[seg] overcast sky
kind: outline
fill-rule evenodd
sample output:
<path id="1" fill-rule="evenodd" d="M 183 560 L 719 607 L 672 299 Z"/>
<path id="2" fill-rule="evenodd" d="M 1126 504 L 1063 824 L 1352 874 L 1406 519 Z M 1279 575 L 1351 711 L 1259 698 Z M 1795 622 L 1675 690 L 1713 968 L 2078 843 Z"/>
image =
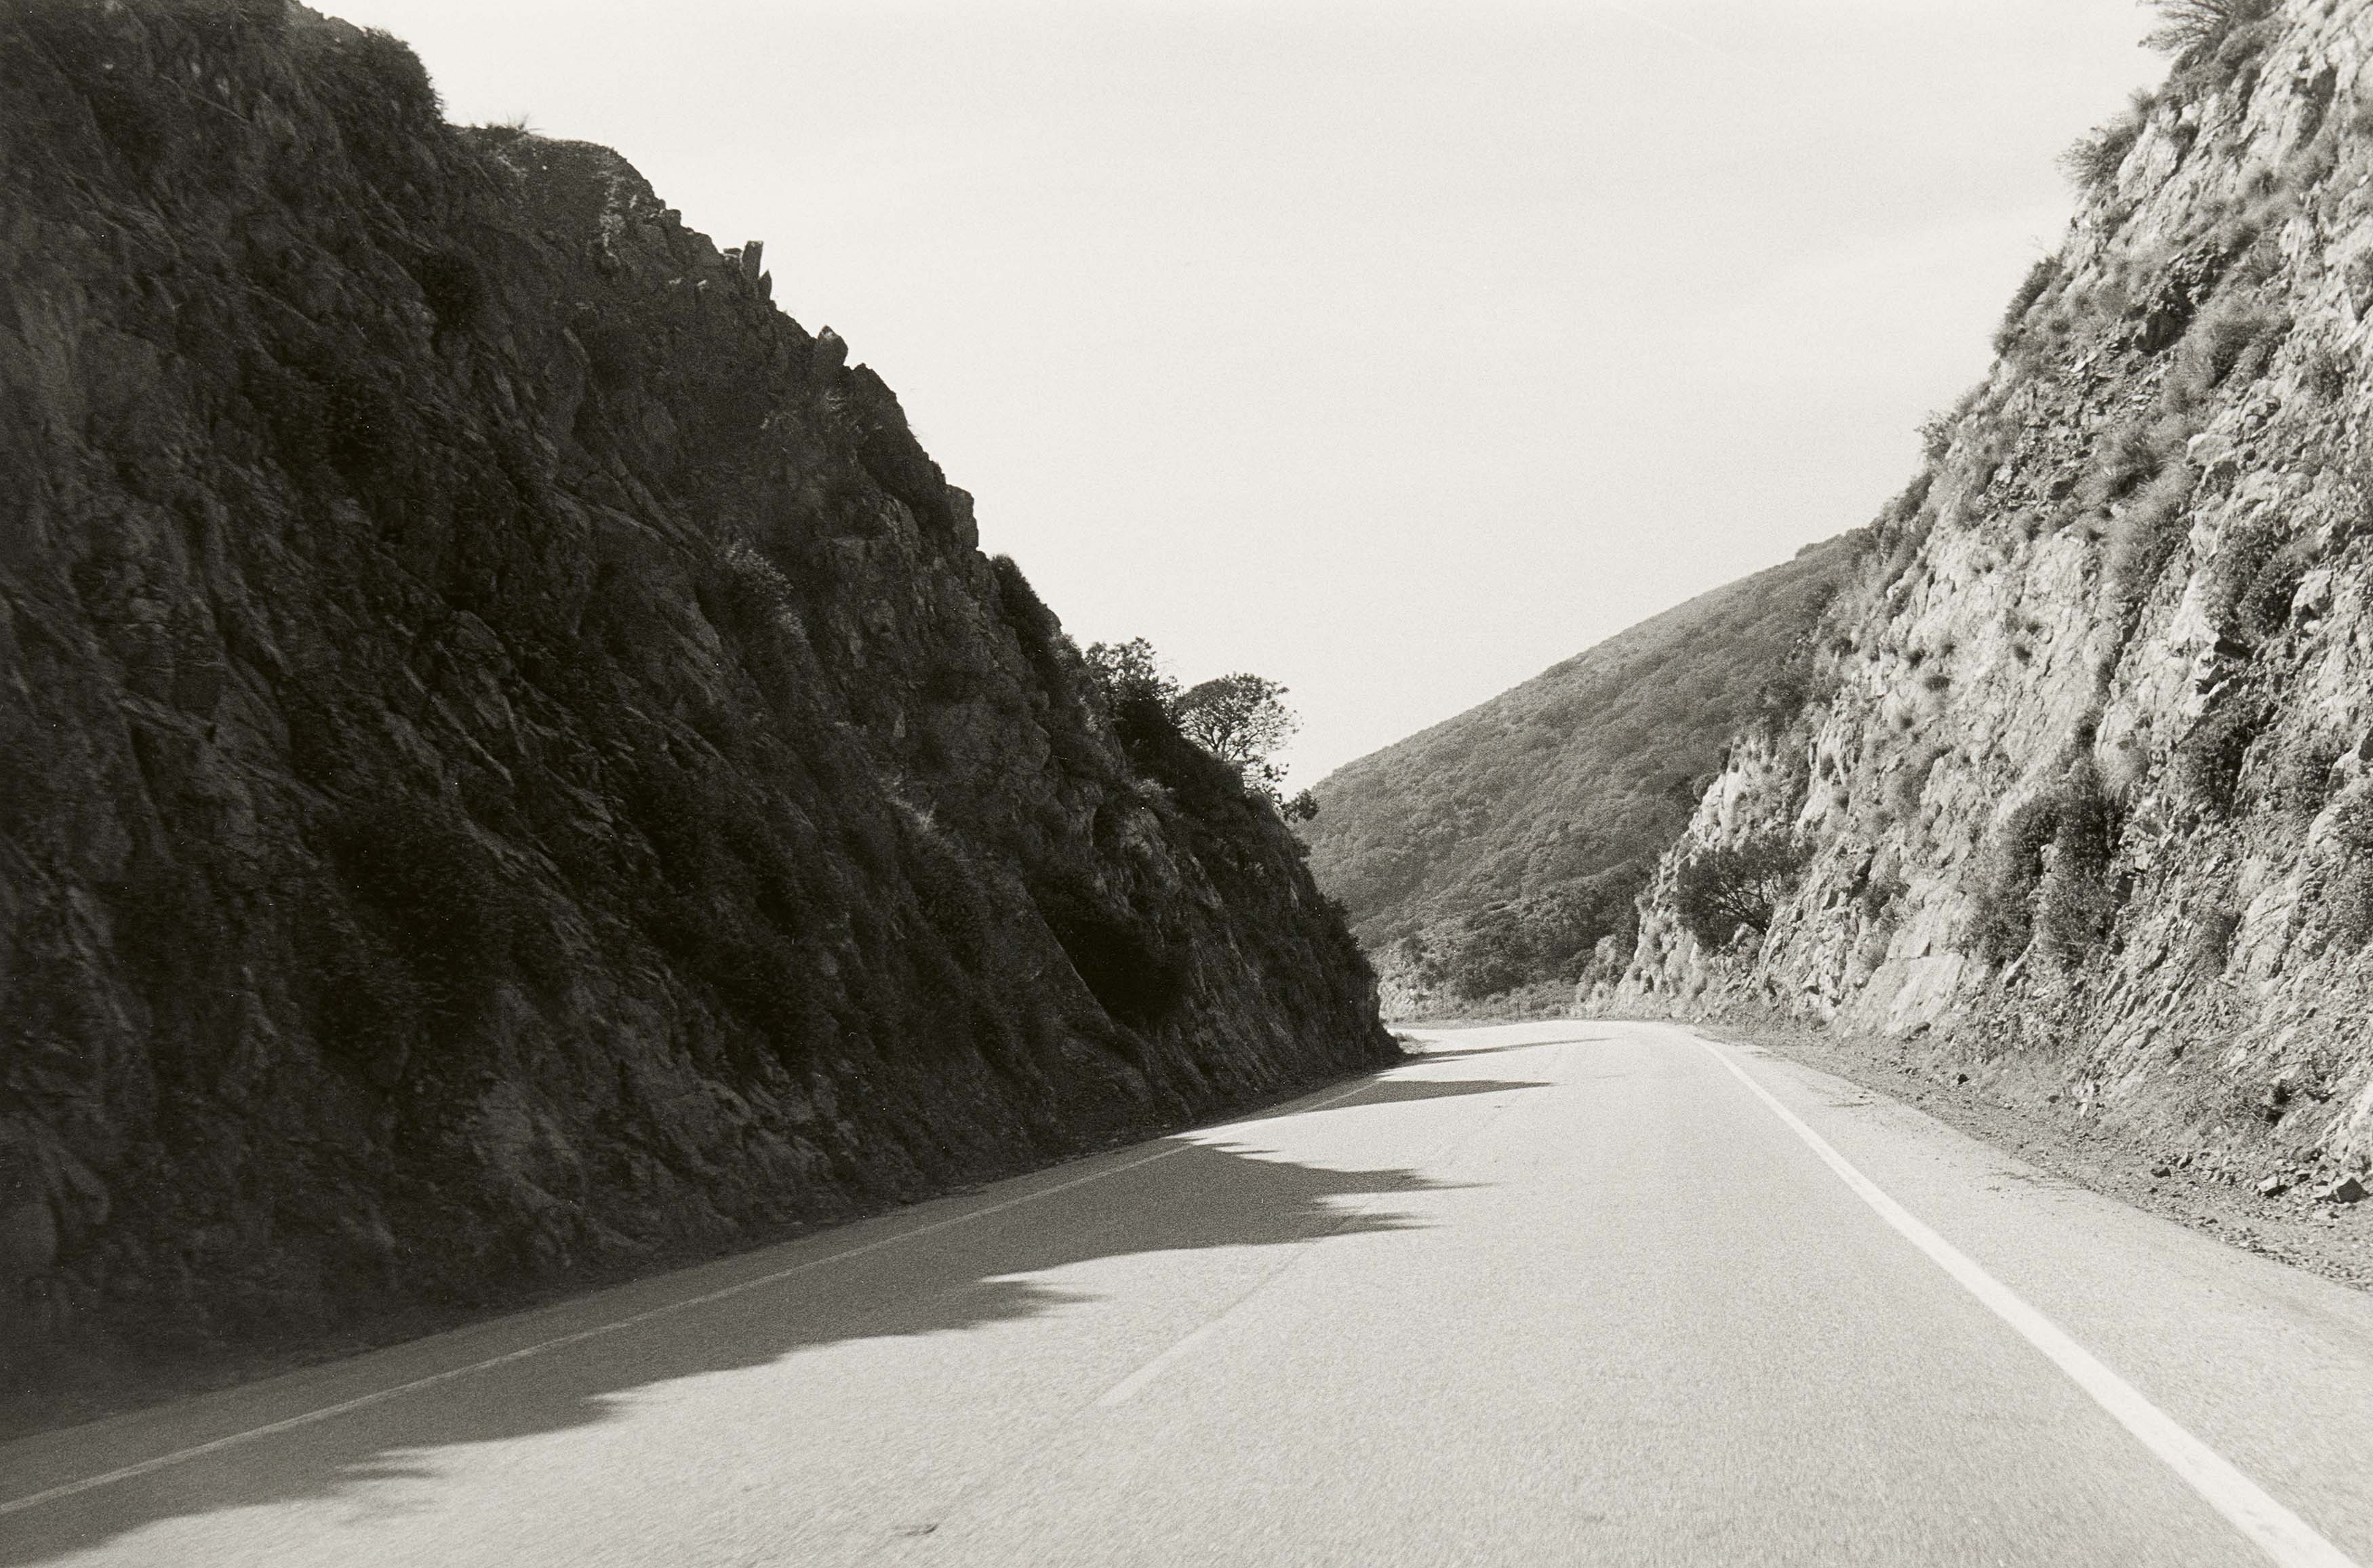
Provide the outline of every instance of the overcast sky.
<path id="1" fill-rule="evenodd" d="M 2130 0 L 1633 0 L 1090 4 L 576 0 L 328 0 L 328 10 L 402 35 L 419 51 L 457 122 L 528 118 L 539 132 L 614 145 L 720 246 L 763 238 L 778 303 L 812 331 L 830 323 L 894 386 L 932 455 L 976 497 L 984 549 L 1012 554 L 1080 642 L 1148 636 L 1186 680 L 1244 668 L 1285 681 L 1305 726 L 1291 755 L 1297 784 L 1455 713 L 1668 605 L 1866 521 L 1911 472 L 1919 420 L 1983 373 L 1992 327 L 2023 271 L 2057 240 L 2072 205 L 2053 157 L 2161 69 L 2136 43 L 2149 18 Z"/>

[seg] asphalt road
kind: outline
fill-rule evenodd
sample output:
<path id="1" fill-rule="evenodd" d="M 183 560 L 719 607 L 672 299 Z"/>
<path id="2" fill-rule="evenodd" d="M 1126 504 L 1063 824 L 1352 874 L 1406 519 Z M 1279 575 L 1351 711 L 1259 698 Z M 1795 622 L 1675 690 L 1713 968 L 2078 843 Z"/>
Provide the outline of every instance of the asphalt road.
<path id="1" fill-rule="evenodd" d="M 1566 1022 L 1436 1036 L 1430 1057 L 1253 1119 L 1113 1153 L 793 1244 L 301 1374 L 0 1448 L 0 1562 L 318 1568 L 382 1565 L 1140 1564 L 1654 1563 L 2373 1564 L 2373 1300 L 2071 1187 L 1841 1080 L 1669 1026 Z"/>

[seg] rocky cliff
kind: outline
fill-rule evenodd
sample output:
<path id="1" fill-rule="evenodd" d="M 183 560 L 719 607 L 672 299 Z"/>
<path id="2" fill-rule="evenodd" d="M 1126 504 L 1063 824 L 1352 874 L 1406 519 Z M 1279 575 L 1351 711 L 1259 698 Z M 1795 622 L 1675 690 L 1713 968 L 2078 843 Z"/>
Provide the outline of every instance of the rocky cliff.
<path id="1" fill-rule="evenodd" d="M 393 1303 L 498 1300 L 521 1282 L 699 1249 L 1046 1160 L 1389 1057 L 1368 969 L 1272 808 L 1150 711 L 1109 714 L 1068 638 L 1011 562 L 978 553 L 969 498 L 924 454 L 883 380 L 774 308 L 758 246 L 719 252 L 604 148 L 446 123 L 418 62 L 399 43 L 272 0 L 49 1 L 0 11 L 0 1347 L 39 1359 L 46 1334 L 188 1351 L 338 1326 Z"/>
<path id="2" fill-rule="evenodd" d="M 2368 323 L 2373 298 L 2373 6 L 2248 3 L 2175 7 L 2171 76 L 2068 156 L 2087 196 L 2065 240 L 2014 299 L 1988 379 L 1928 429 L 1931 461 L 1877 525 L 1877 550 L 1824 623 L 1818 699 L 1799 721 L 1746 734 L 1658 874 L 1629 974 L 1583 998 L 1592 1007 L 1712 1012 L 1773 1010 L 1910 1037 L 1912 1052 L 2017 1095 L 2224 1164 L 2289 1158 L 2364 1165 L 2373 1152 L 2373 507 Z M 1708 924 L 1708 882 L 1759 858 L 1794 884 L 1759 920 Z"/>

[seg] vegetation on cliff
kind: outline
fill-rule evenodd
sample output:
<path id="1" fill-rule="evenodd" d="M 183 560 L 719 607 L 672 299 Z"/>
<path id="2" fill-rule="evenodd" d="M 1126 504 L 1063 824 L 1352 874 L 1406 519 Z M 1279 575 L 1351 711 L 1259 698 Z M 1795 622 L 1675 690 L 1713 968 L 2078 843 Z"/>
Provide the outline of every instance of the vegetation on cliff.
<path id="1" fill-rule="evenodd" d="M 1288 799 L 1281 790 L 1288 770 L 1274 758 L 1301 725 L 1298 716 L 1283 702 L 1288 688 L 1267 677 L 1242 672 L 1220 675 L 1184 688 L 1168 675 L 1158 654 L 1143 637 L 1119 644 L 1092 643 L 1083 657 L 1109 712 L 1117 714 L 1140 702 L 1157 706 L 1173 726 L 1212 756 L 1235 767 L 1246 785 L 1272 802 L 1287 822 L 1309 820 L 1317 811 L 1312 792 L 1305 790 Z"/>
<path id="2" fill-rule="evenodd" d="M 0 12 L 0 1347 L 20 1359 L 82 1334 L 190 1349 L 350 1323 L 390 1304 L 494 1300 L 525 1281 L 717 1245 L 1023 1165 L 1389 1057 L 1368 968 L 1271 803 L 1154 708 L 1107 713 L 1080 655 L 1013 562 L 978 553 L 969 500 L 920 449 L 882 379 L 773 308 L 758 246 L 719 253 L 604 148 L 446 123 L 421 65 L 399 42 L 268 0 L 45 1 Z"/>

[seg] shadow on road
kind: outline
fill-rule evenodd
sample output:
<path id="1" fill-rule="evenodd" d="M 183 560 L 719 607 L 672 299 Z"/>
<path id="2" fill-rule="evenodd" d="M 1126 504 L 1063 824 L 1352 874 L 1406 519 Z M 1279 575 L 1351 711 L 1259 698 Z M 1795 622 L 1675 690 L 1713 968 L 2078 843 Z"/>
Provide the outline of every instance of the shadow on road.
<path id="1" fill-rule="evenodd" d="M 859 1339 L 959 1332 L 1060 1310 L 1093 1299 L 1034 1276 L 1097 1258 L 1168 1250 L 1294 1245 L 1321 1236 L 1414 1229 L 1410 1217 L 1360 1201 L 1451 1186 L 1408 1168 L 1335 1170 L 1199 1141 L 1208 1134 L 1163 1140 L 1131 1153 L 1160 1156 L 1032 1198 L 1000 1188 L 684 1272 L 673 1292 L 650 1280 L 603 1299 L 467 1331 L 482 1347 L 397 1363 L 384 1375 L 390 1385 L 632 1315 L 655 1304 L 740 1286 L 730 1294 L 305 1426 L 29 1509 L 0 1520 L 0 1565 L 49 1562 L 170 1518 L 300 1500 L 346 1501 L 364 1516 L 399 1503 L 370 1494 L 377 1482 L 437 1479 L 442 1466 L 425 1452 L 514 1440 L 620 1419 L 659 1385 L 768 1365 L 816 1347 Z M 1542 1087 L 1526 1082 L 1381 1079 L 1326 1111 Z M 256 1418 L 269 1421 L 353 1396 L 341 1388 Z M 151 1454 L 112 1455 L 105 1463 L 124 1466 Z M 0 1481 L 0 1496 L 33 1490 Z"/>
<path id="2" fill-rule="evenodd" d="M 1491 1094 L 1550 1086 L 1546 1082 L 1486 1080 L 1438 1081 L 1384 1077 L 1349 1096 L 1316 1106 L 1286 1106 L 1231 1121 L 1228 1126 L 1241 1125 L 1300 1116 L 1366 1108 L 1383 1105 Z"/>
<path id="3" fill-rule="evenodd" d="M 1503 1045 L 1420 1051 L 1411 1055 L 1409 1059 L 1412 1065 L 1453 1062 L 1469 1059 L 1559 1047 L 1607 1043 L 1616 1039 L 1615 1035 L 1591 1034 L 1533 1041 L 1515 1042 Z"/>

